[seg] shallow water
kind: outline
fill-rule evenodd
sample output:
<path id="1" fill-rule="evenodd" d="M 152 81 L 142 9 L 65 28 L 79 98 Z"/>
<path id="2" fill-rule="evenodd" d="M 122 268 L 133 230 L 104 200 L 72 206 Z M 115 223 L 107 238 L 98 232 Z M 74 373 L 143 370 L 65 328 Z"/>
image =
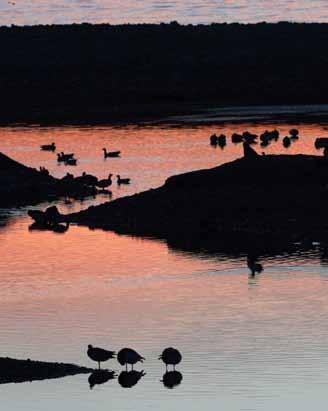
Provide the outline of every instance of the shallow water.
<path id="1" fill-rule="evenodd" d="M 328 380 L 328 275 L 326 254 L 318 244 L 306 251 L 296 248 L 295 252 L 261 257 L 265 272 L 254 279 L 249 277 L 244 255 L 231 256 L 205 252 L 196 254 L 169 249 L 164 242 L 118 235 L 113 233 L 73 226 L 63 235 L 46 232 L 28 232 L 29 221 L 23 210 L 11 210 L 9 218 L 0 229 L 0 344 L 1 356 L 73 362 L 89 366 L 93 365 L 86 355 L 86 348 L 89 343 L 117 350 L 125 346 L 133 346 L 146 358 L 146 362 L 137 368 L 148 373 L 133 389 L 123 389 L 115 379 L 90 391 L 86 375 L 33 383 L 1 385 L 0 389 L 3 409 L 16 411 L 115 409 L 121 411 L 158 409 L 209 410 L 220 408 L 228 410 L 264 410 L 289 409 L 308 410 L 310 406 L 318 410 L 326 409 L 326 384 Z M 295 124 L 255 125 L 247 123 L 238 125 L 186 127 L 153 127 L 15 128 L 1 129 L 0 150 L 20 161 L 32 166 L 46 165 L 56 176 L 63 176 L 68 168 L 57 164 L 54 154 L 41 152 L 38 148 L 40 144 L 55 141 L 59 150 L 76 152 L 80 165 L 68 169 L 78 174 L 85 170 L 102 177 L 110 171 L 132 177 L 131 187 L 113 188 L 113 198 L 161 185 L 169 175 L 184 171 L 214 166 L 241 156 L 241 146 L 229 143 L 225 150 L 213 149 L 208 143 L 208 134 L 246 130 L 257 132 L 277 127 L 283 135 Z M 163 348 L 171 345 L 180 348 L 185 359 L 177 368 L 184 374 L 181 385 L 172 390 L 165 389 L 160 381 L 165 367 L 156 359 Z M 301 137 L 288 151 L 314 153 L 313 138 L 327 134 L 322 125 L 299 125 Z M 122 159 L 103 160 L 101 150 L 103 146 L 122 150 Z M 88 200 L 82 204 L 60 205 L 63 211 L 85 207 L 94 200 Z M 285 152 L 279 140 L 264 151 L 273 153 Z M 115 360 L 105 365 L 118 371 L 122 369 Z"/>
<path id="2" fill-rule="evenodd" d="M 0 25 L 17 24 L 21 25 L 81 22 L 88 22 L 97 23 L 104 22 L 114 24 L 129 23 L 152 22 L 156 23 L 176 20 L 182 23 L 243 22 L 253 22 L 266 21 L 275 22 L 283 20 L 307 22 L 319 21 L 328 22 L 328 8 L 325 0 L 277 0 L 273 2 L 268 0 L 205 0 L 201 2 L 194 0 L 150 0 L 134 1 L 128 0 L 123 2 L 111 0 L 35 0 L 23 1 L 15 0 L 11 1 L 0 0 Z"/>

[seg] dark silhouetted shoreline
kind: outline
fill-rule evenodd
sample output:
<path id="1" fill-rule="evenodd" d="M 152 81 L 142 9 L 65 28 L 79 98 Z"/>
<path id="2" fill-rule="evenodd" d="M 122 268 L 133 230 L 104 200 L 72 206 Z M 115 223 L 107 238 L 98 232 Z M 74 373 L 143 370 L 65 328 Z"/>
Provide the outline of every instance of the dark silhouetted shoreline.
<path id="1" fill-rule="evenodd" d="M 29 359 L 25 360 L 8 358 L 0 358 L 0 384 L 15 383 L 27 382 L 29 381 L 50 379 L 57 378 L 61 378 L 67 376 L 71 376 L 79 374 L 88 374 L 94 371 L 93 369 L 72 364 L 37 361 L 33 361 Z"/>
<path id="2" fill-rule="evenodd" d="M 170 177 L 162 187 L 93 207 L 67 217 L 72 221 L 93 228 L 101 228 L 115 231 L 119 233 L 167 239 L 169 246 L 184 249 L 242 249 L 246 251 L 250 248 L 280 246 L 298 242 L 320 241 L 327 243 L 326 211 L 328 206 L 328 163 L 325 157 L 303 155 L 265 155 L 250 159 L 242 158 L 212 169 L 198 171 Z"/>
<path id="3" fill-rule="evenodd" d="M 0 88 L 2 99 L 0 114 L 0 124 L 10 124 L 19 122 L 48 124 L 53 123 L 103 123 L 140 121 L 175 114 L 184 114 L 206 107 L 237 105 L 308 104 L 323 104 L 327 102 L 328 84 L 326 77 L 328 70 L 328 24 L 262 23 L 251 25 L 232 24 L 192 25 L 183 26 L 176 23 L 153 25 L 72 25 L 16 27 L 0 27 L 0 41 L 2 48 L 0 71 Z"/>

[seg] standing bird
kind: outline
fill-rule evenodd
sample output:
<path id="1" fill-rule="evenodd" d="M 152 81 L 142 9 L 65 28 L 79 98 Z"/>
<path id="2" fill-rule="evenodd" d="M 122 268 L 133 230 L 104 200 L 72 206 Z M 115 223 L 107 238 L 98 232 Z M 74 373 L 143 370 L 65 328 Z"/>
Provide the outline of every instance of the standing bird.
<path id="1" fill-rule="evenodd" d="M 171 347 L 164 349 L 162 353 L 159 357 L 158 359 L 163 361 L 164 362 L 166 366 L 166 371 L 168 365 L 173 365 L 173 369 L 175 370 L 175 366 L 181 362 L 182 358 L 182 356 L 180 352 L 176 349 L 172 347 Z"/>
<path id="2" fill-rule="evenodd" d="M 100 370 L 100 362 L 103 362 L 115 357 L 116 352 L 112 351 L 109 351 L 101 348 L 95 347 L 94 347 L 90 344 L 89 346 L 88 344 L 87 356 L 88 354 L 89 358 L 97 362 Z"/>
<path id="3" fill-rule="evenodd" d="M 117 359 L 119 363 L 123 366 L 125 365 L 127 371 L 127 366 L 129 363 L 132 367 L 132 371 L 133 369 L 133 365 L 137 363 L 138 362 L 142 362 L 146 359 L 143 357 L 134 350 L 129 348 L 124 348 L 119 351 L 119 352 L 117 356 Z"/>
<path id="4" fill-rule="evenodd" d="M 285 136 L 283 140 L 283 145 L 286 149 L 287 148 L 291 145 L 291 138 L 287 136 Z"/>
<path id="5" fill-rule="evenodd" d="M 247 265 L 251 272 L 252 277 L 254 277 L 256 273 L 261 273 L 263 270 L 263 266 L 259 263 L 256 262 L 256 257 L 247 256 Z"/>

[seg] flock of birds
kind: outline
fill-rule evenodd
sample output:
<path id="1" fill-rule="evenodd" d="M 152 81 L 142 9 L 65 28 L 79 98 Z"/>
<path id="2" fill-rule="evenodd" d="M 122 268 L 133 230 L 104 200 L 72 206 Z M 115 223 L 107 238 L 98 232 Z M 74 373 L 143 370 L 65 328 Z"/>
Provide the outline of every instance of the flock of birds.
<path id="1" fill-rule="evenodd" d="M 125 370 L 120 373 L 118 380 L 121 386 L 125 388 L 130 388 L 136 384 L 146 374 L 144 370 L 140 371 L 133 370 L 134 365 L 139 362 L 144 363 L 142 362 L 146 359 L 133 349 L 129 348 L 123 348 L 116 354 L 116 352 L 93 346 L 88 344 L 87 354 L 90 359 L 98 363 L 98 370 L 94 371 L 89 377 L 89 382 L 90 388 L 98 384 L 102 384 L 111 379 L 114 379 L 116 376 L 114 371 L 102 370 L 100 367 L 101 362 L 107 361 L 116 357 L 120 365 L 126 367 Z M 166 367 L 166 370 L 161 381 L 167 388 L 172 388 L 180 384 L 182 380 L 182 374 L 174 368 L 180 363 L 182 359 L 182 354 L 175 348 L 169 347 L 164 349 L 158 359 L 163 361 Z M 173 368 L 171 371 L 167 371 L 170 364 Z M 129 372 L 128 370 L 128 365 L 132 366 Z"/>
<path id="2" fill-rule="evenodd" d="M 246 131 L 241 134 L 235 133 L 232 134 L 231 139 L 232 143 L 247 143 L 248 145 L 257 144 L 259 137 L 261 147 L 266 147 L 273 141 L 278 141 L 280 135 L 279 131 L 275 129 L 271 131 L 266 130 L 260 135 L 254 134 Z M 215 133 L 210 136 L 210 144 L 214 147 L 218 146 L 223 149 L 227 144 L 227 138 L 225 134 L 220 134 L 218 137 Z M 282 141 L 283 146 L 286 148 L 290 147 L 293 141 L 299 140 L 299 131 L 294 128 L 289 131 L 289 135 L 284 137 Z"/>
<path id="3" fill-rule="evenodd" d="M 77 182 L 91 186 L 97 187 L 101 189 L 106 189 L 112 185 L 112 180 L 113 174 L 109 174 L 108 178 L 99 180 L 96 176 L 84 172 L 81 176 L 74 178 L 73 174 L 67 173 L 63 180 L 68 182 L 73 180 Z M 70 153 L 58 152 L 57 155 L 57 162 L 69 166 L 77 166 L 77 160 L 74 156 L 74 153 Z M 105 148 L 102 149 L 104 159 L 111 158 L 116 158 L 120 157 L 121 151 L 109 151 Z M 56 152 L 56 144 L 53 142 L 50 144 L 41 145 L 40 148 L 43 151 Z M 119 174 L 116 175 L 117 181 L 118 186 L 122 185 L 126 185 L 130 184 L 131 180 L 130 178 L 122 178 Z M 40 167 L 40 171 L 46 174 L 49 174 L 48 169 L 47 171 L 44 167 Z"/>

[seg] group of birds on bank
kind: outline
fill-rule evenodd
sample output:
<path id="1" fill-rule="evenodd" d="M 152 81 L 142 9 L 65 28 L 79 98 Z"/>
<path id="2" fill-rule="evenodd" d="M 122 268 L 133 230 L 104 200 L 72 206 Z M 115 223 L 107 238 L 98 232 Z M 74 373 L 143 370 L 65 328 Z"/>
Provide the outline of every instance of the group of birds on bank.
<path id="1" fill-rule="evenodd" d="M 61 179 L 65 182 L 72 182 L 73 180 L 89 186 L 97 187 L 104 190 L 112 185 L 112 180 L 113 174 L 109 174 L 107 178 L 99 180 L 96 176 L 84 172 L 81 176 L 75 178 L 72 173 L 68 173 Z M 74 153 L 67 153 L 61 152 L 57 154 L 57 162 L 67 165 L 73 166 L 77 165 L 77 160 L 74 156 Z M 106 148 L 102 148 L 103 152 L 104 159 L 111 158 L 115 158 L 120 157 L 121 151 L 109 151 L 108 152 Z M 43 151 L 47 151 L 56 152 L 56 144 L 53 142 L 50 144 L 41 145 L 40 148 Z M 117 181 L 118 186 L 122 185 L 126 185 L 130 184 L 131 180 L 130 178 L 122 178 L 119 174 L 116 175 Z M 49 175 L 49 172 L 44 167 L 40 167 L 40 171 L 45 174 Z"/>
<path id="2" fill-rule="evenodd" d="M 278 141 L 280 134 L 277 129 L 270 131 L 267 130 L 258 136 L 259 135 L 251 133 L 248 131 L 246 131 L 241 134 L 235 133 L 232 134 L 231 139 L 232 143 L 238 144 L 239 143 L 245 143 L 249 145 L 257 144 L 259 138 L 261 147 L 266 147 L 273 141 Z M 227 138 L 225 134 L 220 134 L 218 137 L 215 133 L 210 136 L 210 142 L 211 146 L 215 147 L 219 146 L 223 149 L 227 144 Z M 284 137 L 282 141 L 283 146 L 286 148 L 290 147 L 291 143 L 299 139 L 299 131 L 294 128 L 289 131 L 289 135 Z"/>
<path id="3" fill-rule="evenodd" d="M 116 357 L 120 365 L 126 367 L 124 371 L 121 372 L 118 378 L 120 385 L 126 388 L 130 388 L 136 384 L 146 373 L 143 371 L 137 371 L 133 368 L 135 364 L 139 362 L 144 363 L 142 362 L 146 359 L 133 349 L 129 348 L 123 348 L 116 354 L 116 352 L 93 346 L 89 343 L 87 351 L 87 354 L 90 359 L 98 363 L 98 370 L 94 371 L 89 377 L 90 388 L 97 384 L 102 384 L 107 381 L 116 377 L 115 371 L 102 370 L 100 367 L 101 362 L 107 361 Z M 182 356 L 178 349 L 171 347 L 166 348 L 158 358 L 158 359 L 163 361 L 166 366 L 166 370 L 162 381 L 165 386 L 172 388 L 181 383 L 182 378 L 182 374 L 175 370 L 175 366 L 181 362 Z M 173 370 L 168 371 L 168 366 L 173 365 Z M 132 366 L 129 372 L 128 370 L 128 365 Z"/>

